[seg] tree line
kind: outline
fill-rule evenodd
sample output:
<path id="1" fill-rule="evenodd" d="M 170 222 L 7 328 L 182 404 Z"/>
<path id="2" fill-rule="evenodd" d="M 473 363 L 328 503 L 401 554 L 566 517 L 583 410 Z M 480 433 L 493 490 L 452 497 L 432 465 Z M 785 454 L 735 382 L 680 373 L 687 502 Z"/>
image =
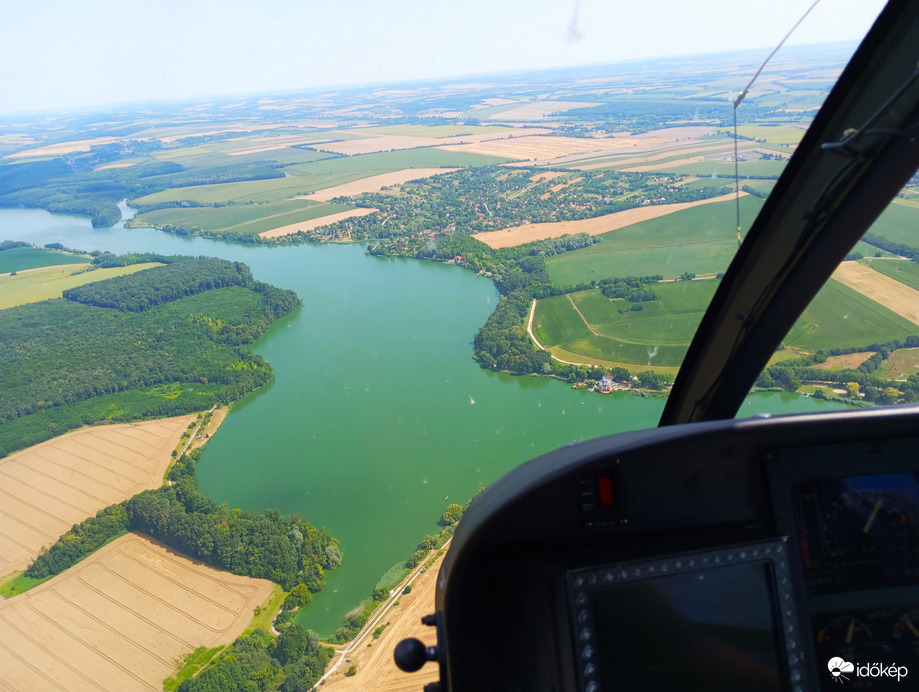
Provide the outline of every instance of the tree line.
<path id="1" fill-rule="evenodd" d="M 272 509 L 259 513 L 218 505 L 198 491 L 195 470 L 200 450 L 195 450 L 175 463 L 167 476 L 172 484 L 143 492 L 122 503 L 106 508 L 75 526 L 35 560 L 26 571 L 27 576 L 39 579 L 58 574 L 84 558 L 106 542 L 128 531 L 145 533 L 174 549 L 217 568 L 240 575 L 272 580 L 288 591 L 302 583 L 311 594 L 323 589 L 325 569 L 335 569 L 341 563 L 341 554 L 336 541 L 323 529 L 317 529 L 297 515 L 289 516 Z"/>
<path id="2" fill-rule="evenodd" d="M 787 360 L 764 369 L 756 382 L 756 387 L 796 391 L 803 383 L 832 384 L 848 389 L 850 397 L 854 400 L 880 404 L 919 403 L 919 375 L 909 375 L 905 381 L 889 380 L 878 373 L 880 367 L 896 349 L 919 347 L 919 336 L 910 336 L 904 339 L 857 348 L 833 349 L 820 351 L 813 355 Z M 876 352 L 856 368 L 819 369 L 812 366 L 826 361 L 828 357 L 868 351 Z"/>
<path id="3" fill-rule="evenodd" d="M 216 258 L 200 258 L 193 261 L 180 261 L 103 281 L 90 283 L 63 291 L 63 297 L 68 300 L 94 306 L 134 312 L 140 312 L 155 306 L 209 290 L 231 286 L 252 286 L 255 282 L 247 266 L 240 262 L 232 262 Z"/>
<path id="4" fill-rule="evenodd" d="M 234 574 L 270 579 L 290 592 L 284 607 L 308 603 L 311 594 L 323 589 L 325 571 L 339 566 L 342 557 L 336 541 L 323 529 L 317 529 L 300 517 L 283 515 L 275 509 L 259 514 L 216 504 L 197 490 L 194 468 L 201 450 L 182 456 L 168 473 L 173 485 L 147 491 L 101 511 L 77 525 L 34 561 L 25 574 L 40 580 L 62 572 L 109 541 L 131 530 L 149 534 L 173 549 Z M 318 635 L 288 621 L 276 625 L 281 633 L 277 638 L 258 630 L 239 639 L 195 678 L 183 682 L 178 689 L 188 692 L 202 692 L 251 689 L 307 692 L 323 673 L 333 651 L 319 645 Z"/>

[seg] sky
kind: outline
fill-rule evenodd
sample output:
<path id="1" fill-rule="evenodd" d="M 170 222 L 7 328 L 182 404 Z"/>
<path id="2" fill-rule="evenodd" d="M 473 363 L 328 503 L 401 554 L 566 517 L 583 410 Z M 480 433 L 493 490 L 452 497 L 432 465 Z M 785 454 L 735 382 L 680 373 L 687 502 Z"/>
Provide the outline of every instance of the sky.
<path id="1" fill-rule="evenodd" d="M 141 3 L 135 0 L 35 0 L 5 3 L 0 48 L 0 113 L 84 108 L 98 105 L 430 79 L 761 48 L 767 56 L 811 4 L 813 0 L 450 0 L 149 0 Z M 884 4 L 881 0 L 821 0 L 789 41 L 788 45 L 860 39 Z"/>

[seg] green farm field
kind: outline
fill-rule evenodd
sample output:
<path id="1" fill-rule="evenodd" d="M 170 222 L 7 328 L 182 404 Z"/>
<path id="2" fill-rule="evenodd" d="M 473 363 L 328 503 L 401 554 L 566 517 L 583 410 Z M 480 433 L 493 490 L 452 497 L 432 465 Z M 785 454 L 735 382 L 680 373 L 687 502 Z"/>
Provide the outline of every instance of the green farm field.
<path id="1" fill-rule="evenodd" d="M 86 258 L 42 248 L 24 247 L 16 247 L 0 252 L 0 274 L 57 265 L 70 264 L 82 264 L 87 262 Z"/>
<path id="2" fill-rule="evenodd" d="M 332 154 L 305 149 L 287 148 L 248 154 L 232 155 L 220 149 L 218 143 L 185 147 L 158 152 L 154 155 L 155 160 L 173 162 L 181 165 L 189 172 L 201 171 L 211 168 L 245 164 L 254 164 L 275 161 L 286 165 L 306 163 L 327 158 Z M 152 180 L 168 180 L 170 174 L 150 178 Z"/>
<path id="3" fill-rule="evenodd" d="M 714 279 L 657 283 L 650 286 L 660 299 L 643 303 L 641 312 L 632 312 L 628 301 L 608 299 L 597 289 L 570 294 L 589 325 L 577 314 L 567 296 L 559 296 L 539 301 L 534 319 L 534 333 L 544 346 L 561 348 L 568 353 L 606 361 L 640 365 L 677 366 L 685 355 L 687 348 L 718 285 Z M 827 348 L 861 346 L 903 338 L 917 333 L 915 325 L 839 282 L 831 280 L 796 323 L 785 340 L 786 350 L 801 354 Z M 629 311 L 620 314 L 621 307 Z"/>
<path id="4" fill-rule="evenodd" d="M 598 290 L 575 293 L 573 298 L 589 323 L 602 335 L 630 342 L 655 346 L 687 346 L 696 330 L 705 308 L 719 283 L 713 280 L 690 281 L 653 285 L 652 290 L 659 295 L 659 300 L 640 303 L 643 309 L 638 312 L 630 311 L 632 304 L 624 300 L 609 300 Z M 625 309 L 626 313 L 620 314 L 618 309 Z"/>
<path id="5" fill-rule="evenodd" d="M 892 204 L 890 204 L 870 228 L 868 232 L 879 235 L 888 240 L 919 249 L 919 210 L 911 204 L 895 200 Z"/>
<path id="6" fill-rule="evenodd" d="M 812 352 L 820 349 L 858 347 L 900 339 L 917 334 L 918 326 L 834 279 L 830 279 L 791 329 L 785 340 L 785 345 Z"/>
<path id="7" fill-rule="evenodd" d="M 706 307 L 718 285 L 715 280 L 698 280 L 689 282 L 671 282 L 654 284 L 652 290 L 659 295 L 659 300 L 640 303 L 643 309 L 638 312 L 631 311 L 631 302 L 608 299 L 597 289 L 569 294 L 596 334 L 592 333 L 565 295 L 539 301 L 534 318 L 534 333 L 544 346 L 558 346 L 570 353 L 598 359 L 640 365 L 679 366 Z"/>
<path id="8" fill-rule="evenodd" d="M 768 144 L 789 145 L 795 145 L 799 143 L 805 132 L 804 128 L 788 125 L 767 126 L 763 125 L 738 125 L 737 131 L 739 136 L 744 137 L 749 137 L 758 140 L 765 140 Z M 788 100 L 786 95 L 784 100 Z"/>
<path id="9" fill-rule="evenodd" d="M 60 298 L 64 290 L 89 283 L 132 273 L 154 266 L 158 263 L 145 263 L 121 267 L 107 268 L 84 272 L 79 272 L 89 264 L 58 267 L 43 267 L 20 273 L 14 276 L 0 276 L 0 310 L 29 303 L 55 298 Z"/>
<path id="10" fill-rule="evenodd" d="M 330 203 L 314 203 L 298 200 L 255 205 L 238 205 L 214 208 L 210 207 L 172 208 L 158 210 L 142 214 L 132 221 L 132 226 L 160 226 L 168 224 L 191 227 L 196 226 L 208 231 L 241 235 L 252 235 L 287 225 L 306 221 L 339 212 L 354 209 L 350 206 Z"/>
<path id="11" fill-rule="evenodd" d="M 138 205 L 151 205 L 172 202 L 189 201 L 203 204 L 224 203 L 234 203 L 241 204 L 249 202 L 261 203 L 281 201 L 313 191 L 307 189 L 301 176 L 289 174 L 283 178 L 172 188 L 136 199 L 134 203 Z"/>
<path id="12" fill-rule="evenodd" d="M 554 346 L 573 340 L 591 337 L 592 333 L 584 322 L 574 309 L 566 294 L 548 298 L 538 301 L 533 321 L 532 330 L 535 337 L 543 346 Z"/>
<path id="13" fill-rule="evenodd" d="M 919 290 L 919 264 L 910 261 L 900 260 L 866 259 L 861 261 L 873 269 L 894 279 L 914 289 Z"/>
<path id="14" fill-rule="evenodd" d="M 896 259 L 902 261 L 896 255 L 880 249 L 863 241 L 859 241 L 852 249 L 852 253 L 861 253 L 866 258 L 876 258 L 874 257 Z M 878 269 L 883 272 L 883 270 Z"/>
<path id="15" fill-rule="evenodd" d="M 601 235 L 604 242 L 550 258 L 545 262 L 551 279 L 556 286 L 573 286 L 581 283 L 615 277 L 652 275 L 659 274 L 667 278 L 675 278 L 687 271 L 698 274 L 724 272 L 737 250 L 735 204 L 731 201 L 703 205 L 635 224 Z M 741 224 L 747 229 L 764 201 L 748 195 L 741 198 Z"/>

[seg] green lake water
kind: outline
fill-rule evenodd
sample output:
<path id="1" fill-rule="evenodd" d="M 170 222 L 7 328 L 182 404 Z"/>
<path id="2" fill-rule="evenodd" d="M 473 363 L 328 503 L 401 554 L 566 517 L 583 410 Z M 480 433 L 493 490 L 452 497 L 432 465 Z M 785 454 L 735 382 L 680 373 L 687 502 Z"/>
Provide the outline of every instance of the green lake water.
<path id="1" fill-rule="evenodd" d="M 473 335 L 493 310 L 499 297 L 491 281 L 455 266 L 408 260 L 386 260 L 367 256 L 362 245 L 251 246 L 169 235 L 149 229 L 92 229 L 88 221 L 31 210 L 0 210 L 0 240 L 20 239 L 39 244 L 57 242 L 82 250 L 139 251 L 209 255 L 246 262 L 259 280 L 297 291 L 305 306 L 274 325 L 253 348 L 273 365 L 277 377 L 271 385 L 233 406 L 223 426 L 206 447 L 197 471 L 201 490 L 216 501 L 251 510 L 273 508 L 302 515 L 340 540 L 345 562 L 327 576 L 327 587 L 297 619 L 325 637 L 340 625 L 347 612 L 360 605 L 386 570 L 409 556 L 426 533 L 437 533 L 440 514 L 452 502 L 465 503 L 477 490 L 529 458 L 575 441 L 656 425 L 664 400 L 621 393 L 600 396 L 548 378 L 518 377 L 484 371 L 471 359 Z M 794 395 L 762 394 L 748 397 L 740 414 L 791 413 L 827 408 L 826 402 Z"/>

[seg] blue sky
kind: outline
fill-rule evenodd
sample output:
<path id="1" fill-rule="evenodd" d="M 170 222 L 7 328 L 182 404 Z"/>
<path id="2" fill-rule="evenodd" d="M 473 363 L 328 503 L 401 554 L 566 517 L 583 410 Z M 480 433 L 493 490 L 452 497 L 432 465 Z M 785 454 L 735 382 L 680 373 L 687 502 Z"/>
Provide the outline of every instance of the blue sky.
<path id="1" fill-rule="evenodd" d="M 762 47 L 765 57 L 810 5 L 812 0 L 472 0 L 463 2 L 432 0 L 330 0 L 322 3 L 311 0 L 102 0 L 8 2 L 3 11 L 4 36 L 0 44 L 0 63 L 5 67 L 0 94 L 0 113 L 94 106 L 104 104 L 460 76 L 519 70 L 614 62 L 645 58 L 708 53 Z M 879 0 L 822 0 L 788 43 L 814 43 L 861 38 L 884 3 Z"/>

